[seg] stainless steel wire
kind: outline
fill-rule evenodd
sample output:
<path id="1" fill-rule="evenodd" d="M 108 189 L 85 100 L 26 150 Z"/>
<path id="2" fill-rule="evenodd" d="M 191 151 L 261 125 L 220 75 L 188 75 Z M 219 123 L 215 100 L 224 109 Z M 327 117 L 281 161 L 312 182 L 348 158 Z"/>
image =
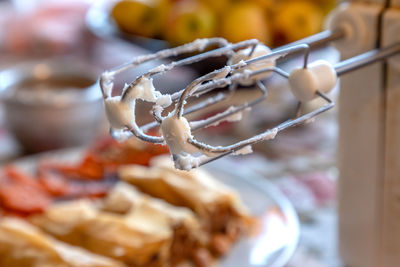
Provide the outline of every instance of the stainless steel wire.
<path id="1" fill-rule="evenodd" d="M 233 65 L 227 66 L 204 75 L 196 79 L 185 88 L 171 95 L 171 102 L 176 108 L 170 115 L 178 119 L 188 114 L 205 109 L 229 98 L 230 94 L 237 89 L 243 79 L 250 80 L 258 75 L 268 73 L 275 73 L 285 79 L 289 79 L 289 74 L 277 66 L 271 66 L 251 71 L 248 67 L 261 62 L 282 60 L 295 54 L 302 54 L 303 58 L 302 68 L 307 68 L 310 52 L 313 48 L 322 46 L 345 37 L 344 31 L 339 29 L 335 31 L 326 31 L 291 44 L 273 50 L 268 54 L 253 58 L 254 49 L 261 44 L 256 40 L 250 40 L 234 44 L 229 43 L 221 38 L 203 39 L 180 47 L 163 50 L 157 53 L 137 58 L 131 62 L 106 72 L 100 77 L 100 85 L 105 101 L 111 98 L 113 87 L 114 76 L 128 69 L 152 60 L 163 59 L 188 53 L 205 51 L 206 47 L 218 46 L 218 48 L 162 65 L 147 72 L 136 79 L 124 88 L 120 101 L 126 101 L 133 89 L 144 79 L 167 72 L 174 68 L 198 62 L 210 57 L 224 56 L 228 57 L 240 49 L 251 48 L 247 59 Z M 324 93 L 317 91 L 315 95 L 325 101 L 325 105 L 305 114 L 296 113 L 294 118 L 281 123 L 274 127 L 254 136 L 227 146 L 212 146 L 198 141 L 192 136 L 188 138 L 187 142 L 206 155 L 195 167 L 202 165 L 238 151 L 246 147 L 273 137 L 281 131 L 304 123 L 314 118 L 320 114 L 334 107 L 334 102 Z M 381 49 L 376 49 L 338 63 L 334 66 L 337 76 L 343 75 L 357 69 L 400 53 L 400 43 Z M 268 92 L 267 88 L 261 80 L 255 80 L 254 85 L 260 92 L 260 96 L 250 102 L 235 106 L 231 106 L 223 112 L 200 121 L 189 121 L 192 132 L 213 125 L 233 115 L 241 112 L 262 102 L 267 98 Z M 152 111 L 154 121 L 142 126 L 137 125 L 134 119 L 131 125 L 126 125 L 123 129 L 119 129 L 129 136 L 134 136 L 144 141 L 161 144 L 165 142 L 164 136 L 147 135 L 149 130 L 163 123 L 162 109 L 155 104 Z M 224 87 L 229 87 L 228 92 L 221 92 L 188 108 L 184 108 L 190 98 L 199 96 Z M 116 129 L 111 129 L 111 134 L 117 137 Z M 300 101 L 297 109 L 300 110 Z M 173 155 L 175 159 L 177 155 Z"/>

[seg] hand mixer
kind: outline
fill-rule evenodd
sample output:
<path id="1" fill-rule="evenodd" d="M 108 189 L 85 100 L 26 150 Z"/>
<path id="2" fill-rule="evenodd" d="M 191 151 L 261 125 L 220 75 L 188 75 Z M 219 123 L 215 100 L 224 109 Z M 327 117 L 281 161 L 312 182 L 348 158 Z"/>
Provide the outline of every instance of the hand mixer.
<path id="1" fill-rule="evenodd" d="M 114 138 L 121 139 L 134 136 L 144 141 L 168 145 L 177 168 L 187 170 L 204 164 L 227 155 L 251 152 L 251 145 L 258 142 L 274 138 L 278 132 L 305 122 L 334 106 L 333 102 L 326 94 L 335 87 L 338 76 L 391 56 L 400 52 L 400 43 L 383 49 L 376 49 L 341 62 L 333 66 L 328 62 L 320 60 L 310 63 L 308 59 L 311 47 L 316 45 L 343 38 L 352 34 L 343 26 L 335 26 L 335 29 L 282 48 L 278 48 L 272 51 L 264 45 L 255 40 L 250 40 L 232 44 L 221 38 L 201 39 L 179 47 L 163 50 L 151 55 L 139 57 L 127 64 L 106 72 L 101 76 L 100 83 L 104 97 L 106 110 L 111 124 L 111 133 Z M 320 97 L 325 100 L 327 104 L 317 109 L 282 123 L 273 128 L 255 136 L 227 146 L 213 146 L 200 142 L 193 137 L 192 132 L 202 128 L 217 124 L 222 121 L 240 117 L 241 112 L 263 101 L 267 96 L 267 89 L 262 81 L 272 73 L 275 73 L 288 80 L 292 92 L 299 102 L 299 109 L 302 102 L 310 101 L 316 97 Z M 198 78 L 191 83 L 184 89 L 171 95 L 163 95 L 155 89 L 152 83 L 153 76 L 165 73 L 175 68 L 201 61 L 207 58 L 224 56 L 228 58 L 226 66 Z M 231 106 L 224 111 L 201 121 L 189 121 L 183 116 L 200 109 L 204 109 L 225 99 L 240 86 L 253 84 L 260 90 L 260 97 L 254 101 L 235 106 Z M 159 66 L 138 77 L 132 82 L 124 87 L 120 96 L 112 96 L 113 84 L 113 77 L 117 74 L 149 61 L 163 59 L 188 53 L 201 52 L 212 46 L 220 47 L 197 55 L 191 56 Z M 138 127 L 135 118 L 135 106 L 138 99 L 153 103 L 152 114 L 155 122 Z M 304 57 L 303 64 L 294 70 L 288 73 L 276 66 L 276 60 L 294 53 L 302 53 Z M 190 98 L 229 86 L 228 93 L 220 93 L 185 110 L 185 104 Z M 152 136 L 145 133 L 157 125 L 161 128 L 162 136 Z M 172 104 L 176 107 L 168 116 L 163 117 L 161 112 Z"/>
<path id="2" fill-rule="evenodd" d="M 367 267 L 400 266 L 400 176 L 400 55 L 400 0 L 365 0 L 340 3 L 327 21 L 327 31 L 272 51 L 254 39 L 235 44 L 231 44 L 220 38 L 200 40 L 180 47 L 164 50 L 154 54 L 139 57 L 124 65 L 103 73 L 100 79 L 106 109 L 111 125 L 111 135 L 120 140 L 134 136 L 145 141 L 169 146 L 177 167 L 184 169 L 190 169 L 227 155 L 251 152 L 251 144 L 272 138 L 281 130 L 306 122 L 335 105 L 327 95 L 337 82 L 337 77 L 341 76 L 341 90 L 339 98 L 339 153 L 338 163 L 340 171 L 339 188 L 340 194 L 338 207 L 340 219 L 339 230 L 341 259 L 348 266 Z M 288 80 L 291 91 L 301 104 L 314 98 L 322 98 L 326 104 L 308 113 L 297 116 L 251 138 L 226 146 L 212 146 L 197 141 L 192 135 L 193 131 L 225 120 L 232 121 L 240 119 L 241 112 L 263 101 L 267 96 L 268 78 L 272 73 Z M 152 83 L 152 76 L 165 73 L 174 68 L 221 55 L 228 57 L 225 67 L 214 71 L 195 80 L 185 88 L 171 95 L 163 95 L 155 89 Z M 193 112 L 206 109 L 219 102 L 228 99 L 240 86 L 254 85 L 260 95 L 257 99 L 240 105 L 232 105 L 224 111 L 201 121 L 189 121 L 185 118 Z M 120 96 L 112 96 L 114 76 L 146 62 L 195 52 L 203 53 L 167 63 L 151 70 L 124 87 Z M 333 44 L 341 52 L 342 62 L 333 65 L 323 61 L 309 62 L 308 57 L 312 47 Z M 141 126 L 137 125 L 135 118 L 135 107 L 137 98 L 154 104 L 151 113 L 155 121 Z M 275 64 L 291 55 L 303 54 L 304 61 L 289 74 Z M 186 102 L 213 91 L 219 92 L 205 100 L 185 108 Z M 151 136 L 147 131 L 158 126 L 161 130 L 162 136 Z M 169 105 L 174 109 L 166 116 L 162 115 Z M 225 86 L 229 89 L 220 92 Z"/>

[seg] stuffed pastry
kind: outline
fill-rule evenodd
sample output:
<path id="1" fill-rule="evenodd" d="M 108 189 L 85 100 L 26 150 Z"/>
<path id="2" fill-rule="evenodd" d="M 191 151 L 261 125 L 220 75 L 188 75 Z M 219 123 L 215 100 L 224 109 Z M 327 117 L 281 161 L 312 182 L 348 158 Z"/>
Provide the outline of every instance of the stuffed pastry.
<path id="1" fill-rule="evenodd" d="M 5 267 L 126 267 L 125 265 L 114 260 L 91 253 L 86 250 L 63 243 L 55 239 L 44 233 L 34 226 L 21 219 L 9 218 L 2 218 L 0 221 L 0 266 Z"/>
<path id="2" fill-rule="evenodd" d="M 59 239 L 68 243 L 81 246 L 93 252 L 120 260 L 130 266 L 173 266 L 186 260 L 191 260 L 197 257 L 199 251 L 205 246 L 206 242 L 197 217 L 190 209 L 172 206 L 166 202 L 141 193 L 132 186 L 121 182 L 116 184 L 104 200 L 97 202 L 86 200 L 72 201 L 58 204 L 51 207 L 43 214 L 32 217 L 32 222 Z"/>
<path id="3" fill-rule="evenodd" d="M 124 214 L 127 220 L 143 225 L 151 226 L 151 231 L 156 232 L 162 229 L 169 232 L 171 236 L 171 245 L 169 251 L 169 259 L 172 266 L 178 263 L 186 260 L 190 260 L 198 255 L 199 250 L 206 244 L 205 235 L 195 214 L 189 209 L 182 207 L 176 207 L 162 200 L 154 198 L 139 192 L 135 187 L 123 182 L 119 182 L 110 192 L 103 202 L 103 209 L 110 212 L 114 212 Z"/>
<path id="4" fill-rule="evenodd" d="M 31 221 L 42 229 L 48 233 L 65 242 L 82 247 L 95 253 L 117 259 L 125 263 L 129 266 L 163 266 L 168 256 L 168 252 L 171 242 L 171 233 L 166 229 L 159 229 L 155 232 L 152 225 L 130 220 L 124 216 L 99 210 L 99 206 L 93 202 L 88 200 L 79 200 L 77 201 L 70 201 L 53 205 L 43 214 L 32 217 Z"/>
<path id="5" fill-rule="evenodd" d="M 164 200 L 174 205 L 186 207 L 192 210 L 200 217 L 202 225 L 206 232 L 210 233 L 210 239 L 211 245 L 217 253 L 225 253 L 227 246 L 239 237 L 242 233 L 246 232 L 253 222 L 253 220 L 241 202 L 236 192 L 218 181 L 206 172 L 200 169 L 196 169 L 189 171 L 181 171 L 174 168 L 171 160 L 165 156 L 162 157 L 154 158 L 149 169 L 149 167 L 134 165 L 120 167 L 119 172 L 120 178 L 136 187 L 143 192 L 150 195 Z"/>

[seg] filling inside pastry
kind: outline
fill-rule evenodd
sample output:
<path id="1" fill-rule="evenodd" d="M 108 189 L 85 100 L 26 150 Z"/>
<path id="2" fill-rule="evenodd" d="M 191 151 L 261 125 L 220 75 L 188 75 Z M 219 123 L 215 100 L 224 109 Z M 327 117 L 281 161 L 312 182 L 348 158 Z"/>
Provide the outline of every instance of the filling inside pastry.
<path id="1" fill-rule="evenodd" d="M 162 199 L 174 205 L 188 208 L 197 214 L 200 220 L 202 228 L 208 235 L 208 247 L 218 255 L 223 254 L 229 250 L 228 246 L 246 232 L 252 223 L 252 218 L 241 203 L 236 193 L 225 185 L 219 182 L 207 173 L 199 169 L 192 170 L 188 172 L 175 169 L 171 160 L 167 157 L 158 157 L 153 159 L 150 168 L 136 165 L 124 166 L 119 169 L 119 174 L 120 178 L 136 187 L 143 192 L 157 198 Z"/>

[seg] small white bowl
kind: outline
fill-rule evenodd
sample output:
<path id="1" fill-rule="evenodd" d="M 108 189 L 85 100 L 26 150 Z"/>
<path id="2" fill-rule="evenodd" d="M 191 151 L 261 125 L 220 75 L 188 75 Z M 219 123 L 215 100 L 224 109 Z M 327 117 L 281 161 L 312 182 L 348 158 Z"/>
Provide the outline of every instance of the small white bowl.
<path id="1" fill-rule="evenodd" d="M 36 152 L 61 148 L 84 145 L 89 143 L 96 137 L 104 115 L 100 89 L 97 83 L 97 74 L 91 66 L 71 60 L 62 60 L 58 59 L 45 62 L 27 63 L 0 72 L 0 99 L 4 107 L 6 123 L 9 129 L 28 152 Z"/>

